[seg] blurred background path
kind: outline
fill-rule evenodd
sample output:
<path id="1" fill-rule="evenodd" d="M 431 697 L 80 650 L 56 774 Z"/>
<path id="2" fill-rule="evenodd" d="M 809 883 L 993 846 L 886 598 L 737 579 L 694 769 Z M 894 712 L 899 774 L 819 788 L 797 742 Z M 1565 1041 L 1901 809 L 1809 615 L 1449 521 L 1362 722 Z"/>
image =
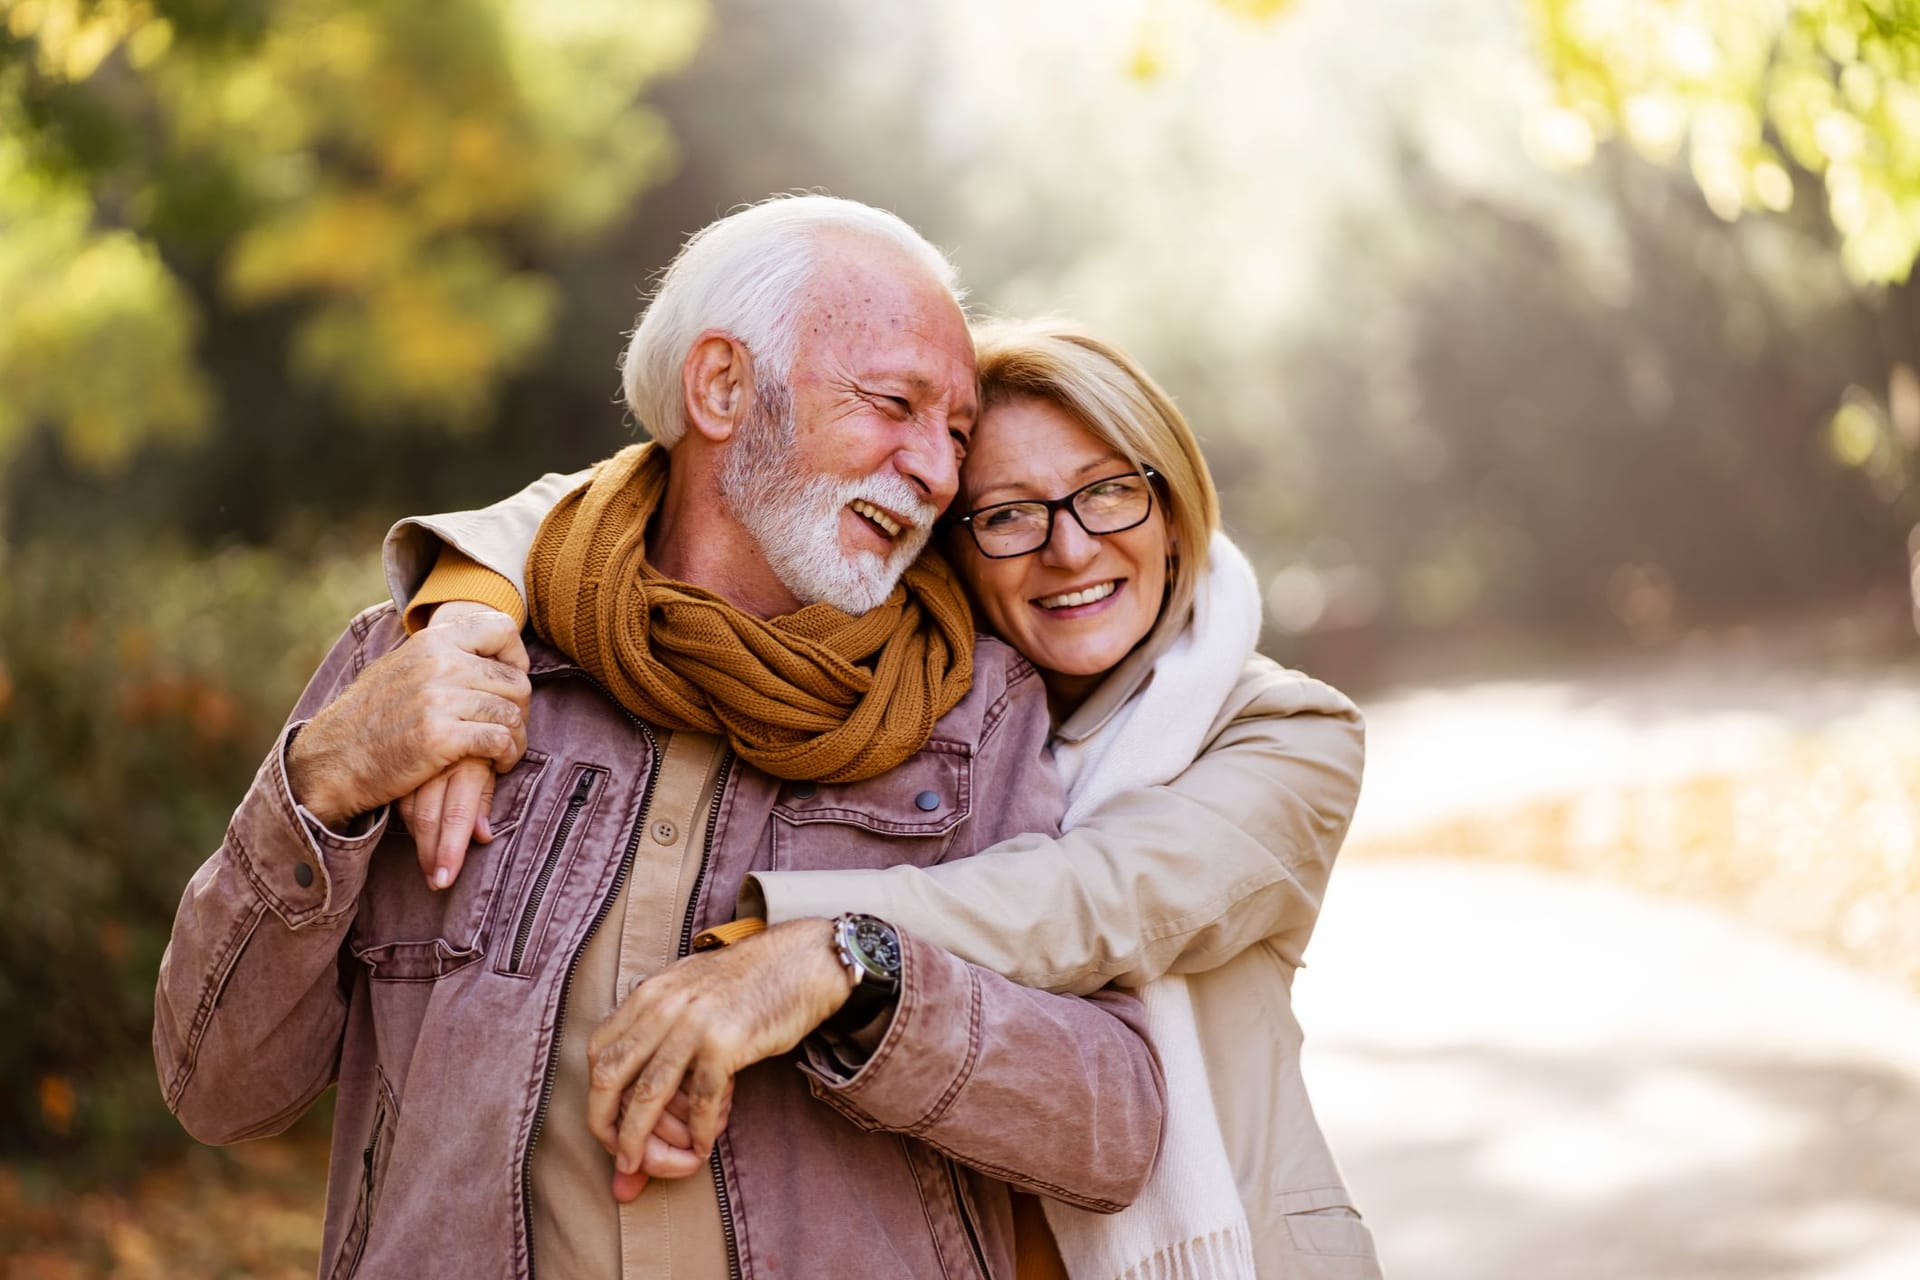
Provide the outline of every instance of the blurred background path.
<path id="1" fill-rule="evenodd" d="M 1692 903 L 1621 883 L 1661 877 L 1662 859 L 1649 854 L 1596 871 L 1541 870 L 1567 861 L 1561 849 L 1488 849 L 1492 836 L 1555 830 L 1539 812 L 1612 794 L 1616 815 L 1666 796 L 1668 832 L 1687 829 L 1687 808 L 1762 786 L 1790 823 L 1825 817 L 1803 836 L 1820 844 L 1808 879 L 1850 880 L 1862 859 L 1878 863 L 1868 903 L 1897 896 L 1871 823 L 1823 771 L 1891 757 L 1920 725 L 1920 682 L 1899 666 L 1812 676 L 1723 653 L 1620 666 L 1587 677 L 1432 688 L 1372 702 L 1369 794 L 1295 993 L 1309 1039 L 1308 1073 L 1319 1110 L 1378 1238 L 1388 1276 L 1446 1280 L 1725 1276 L 1911 1280 L 1920 1267 L 1920 998 L 1901 978 L 1920 934 L 1888 935 L 1864 965 L 1836 963 L 1847 930 L 1826 917 L 1860 908 L 1816 893 L 1797 911 L 1751 923 L 1749 872 L 1769 850 L 1740 849 L 1736 822 L 1717 841 L 1669 850 L 1669 859 L 1698 864 L 1666 875 Z M 1822 759 L 1782 790 L 1783 763 L 1812 751 Z"/>

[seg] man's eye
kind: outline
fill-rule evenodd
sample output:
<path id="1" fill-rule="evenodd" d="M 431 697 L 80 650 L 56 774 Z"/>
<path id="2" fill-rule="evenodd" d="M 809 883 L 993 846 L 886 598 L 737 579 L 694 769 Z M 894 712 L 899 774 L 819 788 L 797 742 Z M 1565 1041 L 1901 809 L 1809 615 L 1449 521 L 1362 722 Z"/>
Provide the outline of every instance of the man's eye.
<path id="1" fill-rule="evenodd" d="M 912 413 L 912 407 L 909 401 L 903 397 L 893 396 L 885 396 L 881 399 L 890 409 L 902 417 L 910 417 Z"/>
<path id="2" fill-rule="evenodd" d="M 969 438 L 967 433 L 957 428 L 950 430 L 950 436 L 953 442 L 957 456 L 964 457 L 968 451 Z"/>

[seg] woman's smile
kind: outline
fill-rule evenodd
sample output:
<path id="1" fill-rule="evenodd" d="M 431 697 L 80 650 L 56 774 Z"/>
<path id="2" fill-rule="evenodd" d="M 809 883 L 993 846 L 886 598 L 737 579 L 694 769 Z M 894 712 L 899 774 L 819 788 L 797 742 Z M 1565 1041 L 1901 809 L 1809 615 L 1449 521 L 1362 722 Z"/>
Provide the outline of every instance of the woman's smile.
<path id="1" fill-rule="evenodd" d="M 1053 595 L 1035 599 L 1032 603 L 1051 618 L 1056 620 L 1084 618 L 1099 612 L 1101 607 L 1111 601 L 1126 584 L 1124 579 L 1110 579 L 1084 588 L 1072 589 Z"/>

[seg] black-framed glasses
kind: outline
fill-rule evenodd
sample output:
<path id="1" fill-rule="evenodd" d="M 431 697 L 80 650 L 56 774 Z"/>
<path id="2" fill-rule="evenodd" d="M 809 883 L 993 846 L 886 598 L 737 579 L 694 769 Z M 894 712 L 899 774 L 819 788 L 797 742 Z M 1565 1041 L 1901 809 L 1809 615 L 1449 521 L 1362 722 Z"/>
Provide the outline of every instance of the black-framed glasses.
<path id="1" fill-rule="evenodd" d="M 1024 500 L 993 504 L 952 518 L 951 523 L 967 526 L 980 553 L 989 558 L 1011 558 L 1039 551 L 1051 540 L 1056 513 L 1066 509 L 1089 535 L 1098 536 L 1121 532 L 1144 523 L 1152 509 L 1152 483 L 1159 475 L 1151 466 L 1093 481 L 1060 498 L 1048 500 Z"/>

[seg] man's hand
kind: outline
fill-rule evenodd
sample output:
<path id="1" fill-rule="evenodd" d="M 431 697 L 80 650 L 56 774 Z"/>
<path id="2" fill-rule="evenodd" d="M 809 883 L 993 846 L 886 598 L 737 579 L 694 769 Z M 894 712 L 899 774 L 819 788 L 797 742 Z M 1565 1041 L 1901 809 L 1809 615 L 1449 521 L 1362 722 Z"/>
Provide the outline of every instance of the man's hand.
<path id="1" fill-rule="evenodd" d="M 335 826 L 408 794 L 458 760 L 480 756 L 501 772 L 511 769 L 525 751 L 525 725 L 530 692 L 527 657 L 514 621 L 491 609 L 418 634 L 372 665 L 296 734 L 288 753 L 288 780 L 295 798 L 326 825 Z"/>
<path id="2" fill-rule="evenodd" d="M 719 1131 L 733 1076 L 749 1065 L 790 1050 L 845 1003 L 853 984 L 834 952 L 832 921 L 816 918 L 783 923 L 726 948 L 689 955 L 636 986 L 619 1008 L 596 1030 L 589 1043 L 590 1085 L 587 1119 L 592 1132 L 615 1158 L 614 1193 L 624 1202 L 636 1196 L 645 1179 L 635 1182 L 663 1111 L 678 1091 L 689 1099 L 685 1123 L 694 1167 L 706 1160 Z"/>
<path id="3" fill-rule="evenodd" d="M 414 838 L 421 868 L 431 888 L 444 889 L 452 884 L 461 871 L 470 839 L 489 844 L 493 837 L 488 820 L 497 772 L 492 760 L 472 756 L 452 764 L 398 801 L 401 818 Z M 500 614 L 486 605 L 466 601 L 448 601 L 435 608 L 426 630 L 459 626 L 464 618 Z M 519 666 L 523 671 L 527 668 L 523 649 Z"/>

